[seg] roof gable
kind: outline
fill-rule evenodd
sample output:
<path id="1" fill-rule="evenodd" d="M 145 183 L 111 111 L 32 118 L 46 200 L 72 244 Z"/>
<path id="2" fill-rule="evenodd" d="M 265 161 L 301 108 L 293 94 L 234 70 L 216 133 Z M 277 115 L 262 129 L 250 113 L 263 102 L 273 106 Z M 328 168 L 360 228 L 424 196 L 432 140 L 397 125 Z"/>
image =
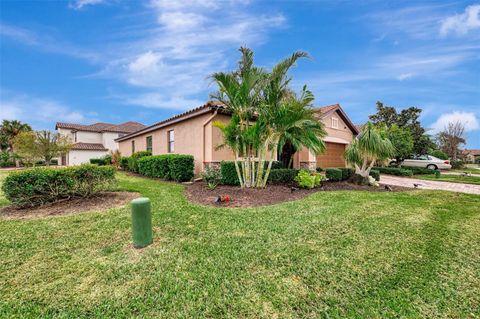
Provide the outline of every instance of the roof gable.
<path id="1" fill-rule="evenodd" d="M 338 113 L 338 114 L 347 125 L 354 135 L 358 135 L 360 132 L 358 129 L 352 122 L 344 111 L 340 104 L 332 104 L 334 105 L 330 105 L 321 107 L 315 109 L 315 112 L 320 116 L 318 117 L 323 118 L 335 112 Z"/>

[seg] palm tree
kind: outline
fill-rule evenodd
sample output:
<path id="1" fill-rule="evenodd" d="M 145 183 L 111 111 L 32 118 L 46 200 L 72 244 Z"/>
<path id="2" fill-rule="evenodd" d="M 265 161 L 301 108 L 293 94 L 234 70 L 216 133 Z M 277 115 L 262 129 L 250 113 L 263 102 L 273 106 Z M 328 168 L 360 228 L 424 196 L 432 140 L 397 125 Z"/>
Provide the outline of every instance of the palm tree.
<path id="1" fill-rule="evenodd" d="M 6 141 L 8 146 L 8 150 L 14 154 L 14 141 L 16 136 L 22 132 L 33 131 L 29 124 L 23 123 L 19 122 L 21 121 L 15 120 L 10 121 L 4 119 L 0 127 L 0 133 L 5 136 L 4 138 Z M 18 158 L 16 161 L 16 165 L 18 168 L 19 164 Z"/>
<path id="2" fill-rule="evenodd" d="M 259 186 L 265 187 L 269 176 L 273 161 L 276 157 L 277 152 L 281 153 L 284 147 L 288 143 L 295 149 L 299 149 L 305 147 L 315 154 L 319 154 L 325 151 L 325 144 L 323 139 L 326 135 L 323 124 L 315 116 L 312 103 L 314 99 L 313 93 L 304 86 L 299 97 L 293 91 L 281 101 L 277 106 L 264 108 L 265 115 L 261 117 L 266 121 L 269 133 L 266 139 L 266 146 L 271 152 L 270 160 L 263 181 Z"/>
<path id="3" fill-rule="evenodd" d="M 371 170 L 377 160 L 385 160 L 394 154 L 394 147 L 388 138 L 384 138 L 371 122 L 368 122 L 363 129 L 359 136 L 350 144 L 345 153 L 345 159 L 355 167 L 355 174 L 353 178 L 353 181 L 359 184 L 368 184 L 368 178 Z"/>
<path id="4" fill-rule="evenodd" d="M 302 145 L 312 149 L 316 153 L 322 151 L 325 147 L 321 139 L 325 134 L 322 124 L 314 117 L 311 108 L 313 94 L 304 87 L 299 98 L 289 88 L 290 78 L 288 72 L 298 59 L 308 57 L 308 53 L 296 52 L 273 67 L 270 73 L 253 65 L 253 53 L 250 49 L 241 47 L 240 51 L 242 55 L 238 70 L 230 73 L 216 73 L 212 75 L 213 81 L 218 85 L 219 91 L 211 96 L 220 101 L 232 114 L 232 120 L 227 124 L 215 121 L 215 126 L 221 129 L 224 139 L 224 144 L 218 147 L 229 146 L 235 154 L 235 166 L 241 187 L 265 187 L 272 164 L 276 156 L 277 150 L 281 150 L 287 141 L 298 147 Z M 267 152 L 271 152 L 267 170 L 264 175 L 265 160 Z M 241 160 L 242 167 L 237 163 Z"/>
<path id="5" fill-rule="evenodd" d="M 238 70 L 229 73 L 219 72 L 212 75 L 213 81 L 217 84 L 219 88 L 218 92 L 212 94 L 212 98 L 221 102 L 232 114 L 232 122 L 226 126 L 221 123 L 216 122 L 215 125 L 221 129 L 224 134 L 225 143 L 232 149 L 235 155 L 235 166 L 241 187 L 251 187 L 256 177 L 251 175 L 254 171 L 254 160 L 255 154 L 254 150 L 255 136 L 254 131 L 256 126 L 252 125 L 252 120 L 258 111 L 263 83 L 266 77 L 266 71 L 253 65 L 253 51 L 242 46 L 239 50 L 242 56 L 238 64 Z M 242 157 L 242 170 L 237 164 Z"/>

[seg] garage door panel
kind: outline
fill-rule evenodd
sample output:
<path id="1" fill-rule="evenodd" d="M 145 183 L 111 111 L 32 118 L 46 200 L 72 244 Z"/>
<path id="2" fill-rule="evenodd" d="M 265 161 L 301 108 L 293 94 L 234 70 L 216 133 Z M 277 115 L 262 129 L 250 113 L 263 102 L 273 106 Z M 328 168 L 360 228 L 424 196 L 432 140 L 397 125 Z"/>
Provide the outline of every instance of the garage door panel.
<path id="1" fill-rule="evenodd" d="M 327 168 L 330 167 L 345 167 L 345 162 L 344 158 L 345 146 L 344 144 L 332 143 L 326 142 L 326 150 L 324 153 L 317 156 L 317 167 Z"/>

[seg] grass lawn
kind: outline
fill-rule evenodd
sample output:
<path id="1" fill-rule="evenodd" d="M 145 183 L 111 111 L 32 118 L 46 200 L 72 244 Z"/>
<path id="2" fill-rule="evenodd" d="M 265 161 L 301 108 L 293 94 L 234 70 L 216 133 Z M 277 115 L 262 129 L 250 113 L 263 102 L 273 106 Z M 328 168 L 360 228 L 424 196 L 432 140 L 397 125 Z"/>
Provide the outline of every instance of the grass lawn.
<path id="1" fill-rule="evenodd" d="M 480 168 L 472 167 L 466 167 L 462 169 L 450 170 L 450 172 L 454 172 L 461 173 L 467 172 L 473 174 L 480 174 Z"/>
<path id="2" fill-rule="evenodd" d="M 191 204 L 183 197 L 183 186 L 119 174 L 121 189 L 138 191 L 152 199 L 155 244 L 141 251 L 131 249 L 129 208 L 118 208 L 107 211 L 33 220 L 0 220 L 0 317 L 43 317 L 78 318 L 82 317 L 245 318 L 420 318 L 471 318 L 480 316 L 480 196 L 449 192 L 429 191 L 414 191 L 402 193 L 336 192 L 319 192 L 301 200 L 263 208 L 235 209 L 204 207 Z"/>
<path id="3" fill-rule="evenodd" d="M 451 175 L 443 174 L 438 178 L 436 178 L 435 175 L 416 175 L 415 178 L 422 179 L 422 180 L 441 181 L 458 183 L 462 183 L 480 185 L 480 177 L 476 176 L 471 176 Z"/>

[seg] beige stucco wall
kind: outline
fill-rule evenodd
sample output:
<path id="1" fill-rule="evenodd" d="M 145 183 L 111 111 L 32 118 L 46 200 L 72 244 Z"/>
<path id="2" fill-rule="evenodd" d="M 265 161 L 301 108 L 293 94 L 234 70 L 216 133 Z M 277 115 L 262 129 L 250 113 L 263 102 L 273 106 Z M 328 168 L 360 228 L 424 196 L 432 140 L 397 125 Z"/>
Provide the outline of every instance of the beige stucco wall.
<path id="1" fill-rule="evenodd" d="M 197 175 L 202 171 L 204 158 L 203 149 L 203 128 L 205 123 L 212 117 L 212 113 L 206 113 L 187 120 L 169 125 L 152 132 L 145 133 L 135 137 L 119 142 L 119 150 L 123 156 L 131 156 L 132 152 L 131 143 L 135 139 L 135 151 L 142 151 L 146 150 L 146 137 L 152 136 L 152 155 L 168 154 L 168 138 L 167 131 L 174 129 L 174 154 L 186 154 L 193 155 L 195 160 L 195 172 Z M 210 129 L 205 131 L 207 134 L 211 134 L 211 129 L 211 124 L 207 125 Z M 211 149 L 211 142 L 208 149 Z"/>
<path id="2" fill-rule="evenodd" d="M 145 133 L 135 137 L 119 142 L 119 150 L 123 156 L 132 156 L 132 150 L 131 144 L 133 139 L 135 142 L 135 151 L 142 151 L 146 150 L 146 138 L 152 135 L 152 151 L 153 155 L 166 154 L 168 149 L 167 132 L 173 129 L 175 136 L 175 148 L 174 153 L 179 154 L 186 154 L 193 155 L 195 159 L 195 174 L 198 176 L 203 169 L 203 162 L 219 162 L 223 160 L 234 160 L 234 153 L 227 147 L 217 150 L 216 147 L 222 143 L 222 134 L 220 130 L 213 125 L 213 121 L 221 121 L 227 124 L 231 117 L 222 114 L 218 114 L 213 117 L 213 113 L 206 113 L 177 123 L 175 123 L 161 128 L 151 132 Z M 351 142 L 354 135 L 336 112 L 321 120 L 325 123 L 325 128 L 329 136 L 339 138 Z M 307 149 L 302 149 L 294 155 L 294 166 L 299 167 L 301 162 L 315 162 L 317 157 Z M 338 117 L 338 129 L 331 128 L 331 116 Z"/>
<path id="3" fill-rule="evenodd" d="M 77 138 L 76 142 L 91 143 L 102 143 L 102 135 L 101 133 L 89 132 L 81 131 L 77 131 L 76 134 L 77 134 Z"/>
<path id="4" fill-rule="evenodd" d="M 71 166 L 74 165 L 78 165 L 91 162 L 90 161 L 90 159 L 95 158 L 99 158 L 109 153 L 106 151 L 99 151 L 77 150 L 72 150 L 68 153 L 67 158 L 67 165 Z"/>
<path id="5" fill-rule="evenodd" d="M 327 131 L 327 136 L 332 137 L 340 138 L 345 140 L 349 142 L 350 143 L 353 139 L 354 136 L 351 130 L 338 114 L 338 112 L 332 112 L 334 113 L 328 115 L 322 119 L 323 124 L 324 122 L 326 133 Z M 338 120 L 338 128 L 336 129 L 332 128 L 332 117 L 337 118 Z"/>
<path id="6" fill-rule="evenodd" d="M 113 151 L 118 149 L 118 143 L 114 141 L 115 139 L 119 137 L 119 135 L 118 133 L 108 132 L 103 132 L 102 135 L 102 143 L 104 147 L 108 149 Z"/>

